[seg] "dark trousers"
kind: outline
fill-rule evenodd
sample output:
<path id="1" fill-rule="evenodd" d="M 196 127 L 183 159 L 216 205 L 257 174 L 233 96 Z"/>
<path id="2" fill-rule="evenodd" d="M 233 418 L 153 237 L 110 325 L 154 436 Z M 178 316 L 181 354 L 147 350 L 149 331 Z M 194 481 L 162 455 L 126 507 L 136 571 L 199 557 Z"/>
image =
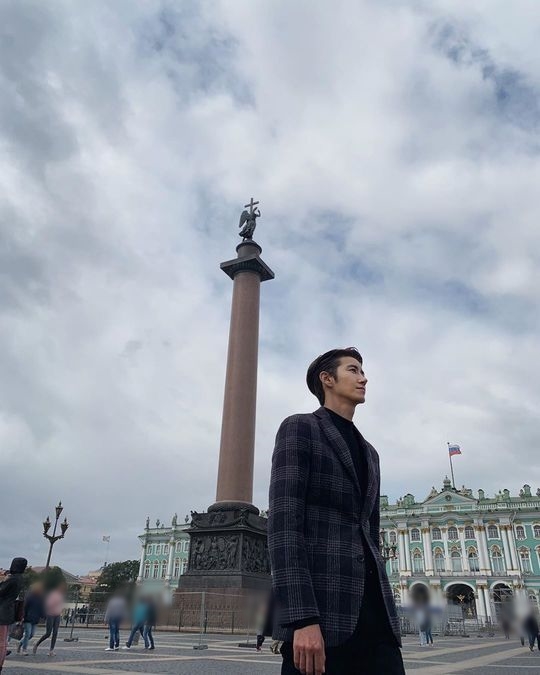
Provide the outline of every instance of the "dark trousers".
<path id="1" fill-rule="evenodd" d="M 120 636 L 120 619 L 109 619 L 109 637 L 110 635 L 109 644 L 110 649 L 119 648 Z"/>
<path id="2" fill-rule="evenodd" d="M 44 635 L 40 638 L 36 645 L 36 648 L 51 636 L 50 651 L 53 651 L 56 643 L 61 617 L 59 616 L 47 616 L 46 621 L 46 631 Z"/>
<path id="3" fill-rule="evenodd" d="M 382 595 L 374 561 L 370 561 L 366 574 L 365 590 L 359 619 L 353 634 L 344 644 L 326 649 L 326 658 L 325 675 L 405 675 L 405 671 L 400 648 L 391 630 Z M 285 642 L 281 650 L 283 661 L 281 675 L 300 675 L 300 671 L 294 667 L 293 644 Z"/>
<path id="4" fill-rule="evenodd" d="M 147 648 L 155 649 L 155 646 L 152 631 L 152 625 L 146 624 L 144 628 L 143 635 L 146 649 Z"/>
<path id="5" fill-rule="evenodd" d="M 144 635 L 144 622 L 142 622 L 133 625 L 127 643 L 126 641 L 126 646 L 131 647 L 135 636 L 139 631 L 144 640 L 145 645 L 145 649 L 148 645 Z"/>
<path id="6" fill-rule="evenodd" d="M 528 633 L 529 644 L 530 648 L 534 648 L 535 642 L 537 642 L 539 651 L 540 649 L 540 634 L 530 633 Z"/>

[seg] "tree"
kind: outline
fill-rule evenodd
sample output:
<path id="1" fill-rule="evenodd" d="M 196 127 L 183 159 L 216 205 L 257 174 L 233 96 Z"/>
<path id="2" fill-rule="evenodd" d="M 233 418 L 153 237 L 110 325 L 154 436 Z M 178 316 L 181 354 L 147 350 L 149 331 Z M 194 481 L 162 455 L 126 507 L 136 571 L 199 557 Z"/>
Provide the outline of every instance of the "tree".
<path id="1" fill-rule="evenodd" d="M 23 576 L 23 587 L 24 591 L 28 590 L 31 585 L 40 580 L 40 575 L 36 572 L 30 566 L 25 569 Z"/>
<path id="2" fill-rule="evenodd" d="M 91 592 L 89 600 L 92 605 L 105 603 L 117 590 L 122 590 L 128 593 L 132 592 L 135 586 L 139 568 L 139 561 L 135 560 L 128 560 L 128 561 L 112 563 L 103 568 L 101 573 L 97 580 L 95 588 Z"/>

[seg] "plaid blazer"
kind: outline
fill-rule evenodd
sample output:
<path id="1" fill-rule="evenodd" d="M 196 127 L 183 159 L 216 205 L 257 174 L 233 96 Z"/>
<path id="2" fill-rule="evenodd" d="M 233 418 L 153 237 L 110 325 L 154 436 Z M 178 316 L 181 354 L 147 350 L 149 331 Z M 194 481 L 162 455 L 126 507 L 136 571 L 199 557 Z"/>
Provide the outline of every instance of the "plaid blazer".
<path id="1" fill-rule="evenodd" d="M 360 511 L 360 486 L 349 449 L 325 408 L 321 408 L 312 414 L 298 414 L 285 419 L 278 432 L 273 456 L 269 498 L 268 539 L 275 602 L 274 639 L 292 641 L 293 630 L 285 625 L 318 616 L 326 647 L 344 643 L 352 634 L 358 621 L 364 590 L 364 541 L 368 544 L 377 564 L 382 593 L 392 630 L 400 646 L 401 638 L 393 595 L 379 550 L 380 496 L 380 476 L 378 452 L 367 442 L 368 478 L 364 506 Z"/>

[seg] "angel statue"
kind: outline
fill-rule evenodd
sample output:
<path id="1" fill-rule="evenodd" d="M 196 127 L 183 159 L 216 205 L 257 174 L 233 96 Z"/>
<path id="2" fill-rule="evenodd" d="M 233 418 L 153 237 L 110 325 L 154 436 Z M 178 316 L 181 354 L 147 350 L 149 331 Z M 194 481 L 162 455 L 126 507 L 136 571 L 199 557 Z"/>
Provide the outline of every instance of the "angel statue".
<path id="1" fill-rule="evenodd" d="M 252 197 L 250 204 L 244 205 L 246 210 L 248 206 L 250 211 L 244 210 L 240 217 L 239 228 L 242 228 L 238 235 L 244 239 L 252 240 L 256 225 L 256 218 L 261 216 L 260 210 L 256 206 L 260 203 L 253 201 Z"/>

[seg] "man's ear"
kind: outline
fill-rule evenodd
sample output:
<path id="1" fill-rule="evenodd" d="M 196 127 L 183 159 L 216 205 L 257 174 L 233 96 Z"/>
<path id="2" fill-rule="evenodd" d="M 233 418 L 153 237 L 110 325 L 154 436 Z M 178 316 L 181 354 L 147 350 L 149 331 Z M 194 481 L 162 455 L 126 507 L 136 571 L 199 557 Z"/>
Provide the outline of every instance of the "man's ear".
<path id="1" fill-rule="evenodd" d="M 334 377 L 329 373 L 325 371 L 323 371 L 319 374 L 319 378 L 324 387 L 324 385 L 325 385 L 330 388 L 333 386 L 334 382 Z"/>

